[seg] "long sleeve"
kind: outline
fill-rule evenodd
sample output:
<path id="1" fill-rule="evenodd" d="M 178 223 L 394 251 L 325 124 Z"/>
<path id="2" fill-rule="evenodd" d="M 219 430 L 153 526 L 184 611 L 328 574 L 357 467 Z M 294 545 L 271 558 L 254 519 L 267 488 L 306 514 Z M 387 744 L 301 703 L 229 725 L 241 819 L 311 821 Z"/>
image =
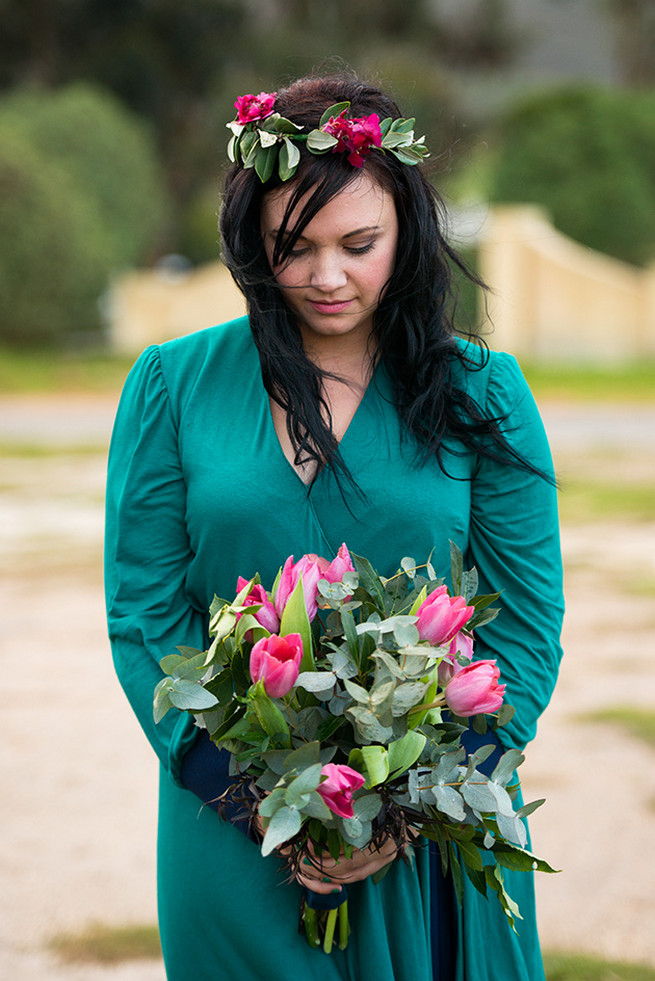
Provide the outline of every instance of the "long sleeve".
<path id="1" fill-rule="evenodd" d="M 562 573 L 555 485 L 541 476 L 481 456 L 472 484 L 471 522 L 468 559 L 479 571 L 482 591 L 503 591 L 499 601 L 500 616 L 480 630 L 476 650 L 476 657 L 496 659 L 507 688 L 506 699 L 517 711 L 509 725 L 498 732 L 502 740 L 522 749 L 535 735 L 538 718 L 550 699 L 557 677 L 561 657 L 560 636 L 563 612 Z M 552 476 L 552 461 L 543 425 L 529 389 L 514 358 L 499 353 L 492 357 L 487 390 L 486 410 L 492 416 L 504 418 L 503 431 L 510 444 L 535 467 Z"/>
<path id="2" fill-rule="evenodd" d="M 140 357 L 129 376 L 122 395 L 110 446 L 106 510 L 105 583 L 109 631 L 116 671 L 127 696 L 151 744 L 174 781 L 179 783 L 181 759 L 196 737 L 191 716 L 172 710 L 158 725 L 154 725 L 152 706 L 154 688 L 163 675 L 158 662 L 182 643 L 202 649 L 205 645 L 205 615 L 192 607 L 184 583 L 193 557 L 185 525 L 186 489 L 179 461 L 177 431 L 157 348 L 150 348 Z"/>

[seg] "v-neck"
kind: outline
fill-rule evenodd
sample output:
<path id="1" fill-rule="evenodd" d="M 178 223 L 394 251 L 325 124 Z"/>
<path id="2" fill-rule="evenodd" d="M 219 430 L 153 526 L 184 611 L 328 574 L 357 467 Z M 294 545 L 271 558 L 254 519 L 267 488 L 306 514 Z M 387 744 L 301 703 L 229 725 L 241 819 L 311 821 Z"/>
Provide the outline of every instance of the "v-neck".
<path id="1" fill-rule="evenodd" d="M 278 454 L 282 459 L 286 468 L 291 472 L 301 486 L 308 492 L 315 487 L 327 472 L 327 468 L 323 467 L 309 480 L 306 482 L 286 456 L 278 435 L 272 413 L 270 397 L 262 382 L 262 390 L 266 405 L 266 424 L 268 428 L 267 437 L 275 442 Z M 379 364 L 374 369 L 351 418 L 338 444 L 341 452 L 351 441 L 359 425 L 359 419 L 363 412 L 366 404 L 372 396 L 371 391 L 375 389 L 379 368 Z"/>

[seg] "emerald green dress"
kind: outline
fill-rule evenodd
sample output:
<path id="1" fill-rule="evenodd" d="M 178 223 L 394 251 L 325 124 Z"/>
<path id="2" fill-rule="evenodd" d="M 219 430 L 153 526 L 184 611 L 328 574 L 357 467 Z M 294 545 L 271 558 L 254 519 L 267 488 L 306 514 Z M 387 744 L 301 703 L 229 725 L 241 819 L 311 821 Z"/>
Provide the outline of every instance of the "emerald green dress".
<path id="1" fill-rule="evenodd" d="M 431 981 L 430 864 L 425 849 L 417 849 L 413 865 L 397 861 L 380 885 L 366 881 L 349 888 L 353 935 L 346 951 L 326 955 L 310 948 L 297 932 L 300 888 L 286 883 L 277 857 L 262 858 L 257 845 L 207 807 L 180 783 L 181 760 L 198 735 L 189 716 L 171 711 L 157 727 L 152 718 L 152 693 L 161 676 L 158 661 L 180 644 L 206 647 L 207 611 L 214 594 L 233 596 L 238 577 L 259 574 L 269 589 L 284 558 L 312 552 L 332 558 L 343 541 L 387 576 L 395 572 L 403 555 L 432 561 L 440 575 L 449 572 L 449 538 L 456 542 L 480 574 L 482 591 L 503 589 L 501 616 L 480 631 L 475 656 L 497 658 L 516 716 L 501 738 L 522 748 L 535 734 L 537 719 L 551 697 L 560 658 L 561 576 L 555 493 L 548 481 L 449 444 L 444 460 L 448 477 L 434 461 L 422 463 L 413 439 L 402 432 L 385 370 L 379 366 L 341 443 L 341 454 L 364 495 L 349 494 L 346 504 L 330 471 L 321 472 L 309 491 L 287 461 L 277 439 L 247 318 L 145 350 L 126 381 L 111 443 L 107 492 L 106 587 L 110 638 L 118 677 L 161 763 L 158 856 L 158 886 L 160 930 L 169 981 L 303 981 L 318 976 L 324 981 Z M 457 931 L 457 981 L 539 981 L 543 976 L 536 928 L 532 875 L 508 874 L 509 890 L 522 909 L 517 936 L 511 932 L 495 898 L 486 901 L 468 883 Z M 551 469 L 549 450 L 537 410 L 514 359 L 494 353 L 486 365 L 470 371 L 453 361 L 454 379 L 494 416 L 507 415 L 505 430 L 513 445 L 539 468 Z M 480 362 L 478 348 L 470 347 L 470 356 Z"/>

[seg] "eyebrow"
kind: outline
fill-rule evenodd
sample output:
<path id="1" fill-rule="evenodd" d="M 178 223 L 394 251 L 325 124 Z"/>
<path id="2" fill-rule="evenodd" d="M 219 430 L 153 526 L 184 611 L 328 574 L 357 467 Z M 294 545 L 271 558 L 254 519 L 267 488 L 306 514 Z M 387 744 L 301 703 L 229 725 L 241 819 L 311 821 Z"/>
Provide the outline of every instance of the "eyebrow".
<path id="1" fill-rule="evenodd" d="M 371 233 L 381 231 L 381 227 L 377 224 L 372 226 L 366 226 L 347 233 L 342 236 L 343 239 L 353 238 L 363 234 Z M 279 233 L 280 229 L 279 227 L 268 230 L 267 234 L 276 238 Z M 299 241 L 307 238 L 302 234 L 298 236 Z"/>

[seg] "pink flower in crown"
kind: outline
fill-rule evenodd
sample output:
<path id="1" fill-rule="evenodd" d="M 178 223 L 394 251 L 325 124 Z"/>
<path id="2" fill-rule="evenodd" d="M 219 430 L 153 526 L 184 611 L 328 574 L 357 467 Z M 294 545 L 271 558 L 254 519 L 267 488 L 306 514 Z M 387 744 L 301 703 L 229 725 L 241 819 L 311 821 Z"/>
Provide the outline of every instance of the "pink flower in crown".
<path id="1" fill-rule="evenodd" d="M 365 780 L 364 776 L 347 765 L 330 763 L 323 766 L 321 772 L 324 779 L 317 788 L 318 792 L 328 807 L 336 814 L 344 818 L 354 818 L 352 796 L 353 792 L 363 786 Z"/>
<path id="2" fill-rule="evenodd" d="M 288 557 L 283 567 L 274 600 L 276 613 L 281 618 L 287 603 L 298 583 L 300 577 L 302 574 L 302 585 L 306 609 L 310 622 L 314 619 L 317 613 L 317 587 L 321 574 L 317 561 L 311 556 L 304 555 L 296 564 L 293 560 L 293 556 Z"/>
<path id="3" fill-rule="evenodd" d="M 322 128 L 323 131 L 335 137 L 338 142 L 331 152 L 338 153 L 349 152 L 348 159 L 350 164 L 356 167 L 362 167 L 365 159 L 373 146 L 381 147 L 382 136 L 379 123 L 379 116 L 374 113 L 366 117 L 361 117 L 353 119 L 345 119 L 345 110 L 337 117 L 331 117 Z"/>
<path id="4" fill-rule="evenodd" d="M 261 584 L 253 584 L 249 592 L 243 601 L 244 606 L 260 605 L 260 609 L 252 613 L 254 618 L 266 629 L 271 633 L 275 633 L 279 627 L 279 620 L 274 607 L 268 597 L 266 592 Z M 240 592 L 244 587 L 248 585 L 248 580 L 239 576 L 237 583 L 237 592 Z M 237 620 L 241 618 L 242 613 L 237 613 Z M 250 631 L 246 635 L 246 640 L 252 639 L 248 635 Z"/>
<path id="5" fill-rule="evenodd" d="M 243 125 L 266 118 L 273 113 L 277 92 L 269 93 L 262 92 L 258 95 L 248 94 L 238 97 L 234 105 L 237 110 L 237 122 Z"/>
<path id="6" fill-rule="evenodd" d="M 441 686 L 445 687 L 455 674 L 459 672 L 465 666 L 459 663 L 458 658 L 464 658 L 471 662 L 473 655 L 473 638 L 459 631 L 450 642 L 448 653 L 443 659 L 439 665 L 438 670 L 438 680 Z"/>
<path id="7" fill-rule="evenodd" d="M 356 167 L 362 167 L 365 159 L 373 146 L 380 147 L 382 139 L 378 115 L 374 113 L 365 118 L 353 120 L 353 129 L 349 147 L 351 151 L 348 157 L 349 163 Z"/>

